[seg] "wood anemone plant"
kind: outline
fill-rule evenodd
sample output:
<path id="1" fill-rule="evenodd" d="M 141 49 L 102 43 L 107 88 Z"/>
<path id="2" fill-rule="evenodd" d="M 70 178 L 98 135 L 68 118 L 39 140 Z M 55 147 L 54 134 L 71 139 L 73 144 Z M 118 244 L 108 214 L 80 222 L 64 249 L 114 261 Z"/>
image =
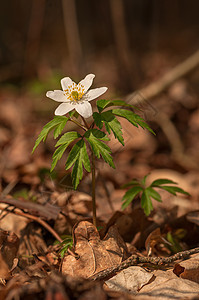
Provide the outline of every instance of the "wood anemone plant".
<path id="1" fill-rule="evenodd" d="M 51 171 L 54 169 L 57 163 L 61 158 L 68 147 L 73 144 L 69 151 L 65 165 L 66 170 L 72 168 L 71 176 L 74 189 L 76 190 L 83 177 L 83 168 L 92 174 L 92 196 L 93 218 L 93 223 L 96 227 L 96 174 L 95 169 L 96 159 L 101 158 L 113 168 L 115 167 L 110 147 L 105 143 L 110 140 L 108 136 L 112 132 L 115 138 L 124 146 L 124 141 L 121 124 L 117 117 L 124 118 L 134 126 L 146 129 L 154 134 L 153 130 L 148 126 L 144 119 L 134 112 L 135 107 L 121 100 L 111 100 L 101 99 L 96 102 L 98 111 L 93 113 L 90 101 L 97 98 L 107 91 L 106 87 L 97 88 L 89 90 L 95 75 L 89 74 L 77 84 L 68 77 L 63 78 L 61 81 L 62 90 L 48 91 L 45 96 L 62 103 L 56 108 L 54 118 L 44 126 L 35 143 L 33 153 L 42 140 L 44 143 L 49 133 L 54 130 L 54 139 L 60 137 L 55 145 L 56 149 L 53 153 Z M 69 121 L 77 124 L 78 131 L 69 131 L 63 132 Z M 90 159 L 88 153 L 88 148 L 90 148 L 92 154 Z"/>

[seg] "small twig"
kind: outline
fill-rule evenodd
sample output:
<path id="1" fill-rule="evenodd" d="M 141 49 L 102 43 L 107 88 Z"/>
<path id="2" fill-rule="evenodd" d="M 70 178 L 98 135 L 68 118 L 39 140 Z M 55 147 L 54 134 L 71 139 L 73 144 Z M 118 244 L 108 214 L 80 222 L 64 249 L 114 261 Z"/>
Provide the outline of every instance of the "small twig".
<path id="1" fill-rule="evenodd" d="M 199 247 L 193 249 L 180 252 L 169 257 L 142 257 L 135 255 L 130 256 L 130 257 L 119 265 L 109 268 L 97 273 L 89 278 L 89 279 L 94 280 L 104 280 L 104 279 L 114 275 L 115 273 L 127 268 L 131 266 L 142 264 L 161 265 L 167 265 L 175 261 L 188 258 L 191 254 L 199 253 Z"/>
<path id="2" fill-rule="evenodd" d="M 133 104 L 133 100 L 136 94 L 138 93 L 143 95 L 143 101 L 151 99 L 157 96 L 169 87 L 169 86 L 182 77 L 186 75 L 195 69 L 199 66 L 199 50 L 192 55 L 186 59 L 186 60 L 179 64 L 164 75 L 157 81 L 152 83 L 147 86 L 128 95 L 126 101 L 129 103 Z M 139 100 L 142 101 L 142 99 Z"/>
<path id="3" fill-rule="evenodd" d="M 37 222 L 41 225 L 52 234 L 55 238 L 56 239 L 61 243 L 64 241 L 61 238 L 55 230 L 48 224 L 43 220 L 38 217 L 34 216 L 24 212 L 20 211 L 11 211 L 7 209 L 6 211 L 7 211 L 14 214 L 27 218 L 33 220 Z M 0 206 L 0 210 L 5 210 L 5 208 L 1 208 Z"/>

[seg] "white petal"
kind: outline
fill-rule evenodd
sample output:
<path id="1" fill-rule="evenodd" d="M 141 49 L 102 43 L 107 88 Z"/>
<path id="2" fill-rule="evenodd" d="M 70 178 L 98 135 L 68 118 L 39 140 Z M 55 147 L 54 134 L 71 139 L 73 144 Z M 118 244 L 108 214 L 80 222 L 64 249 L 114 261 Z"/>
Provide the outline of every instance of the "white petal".
<path id="1" fill-rule="evenodd" d="M 80 103 L 76 105 L 75 104 L 75 109 L 81 116 L 85 118 L 89 118 L 92 114 L 92 108 L 90 103 L 86 101 L 81 103 Z"/>
<path id="2" fill-rule="evenodd" d="M 63 103 L 59 105 L 55 111 L 55 115 L 57 115 L 61 116 L 69 112 L 75 108 L 75 106 L 69 103 Z"/>
<path id="3" fill-rule="evenodd" d="M 69 85 L 75 84 L 76 85 L 76 83 L 75 83 L 68 77 L 63 77 L 65 78 L 61 79 L 61 85 L 63 90 L 66 90 L 67 89 Z"/>
<path id="4" fill-rule="evenodd" d="M 85 94 L 83 96 L 81 100 L 85 100 L 90 101 L 98 97 L 106 92 L 108 88 L 106 87 L 100 87 L 102 88 L 98 88 L 90 90 Z"/>
<path id="5" fill-rule="evenodd" d="M 65 96 L 63 91 L 59 90 L 56 90 L 52 91 L 48 91 L 46 94 L 47 97 L 52 99 L 58 102 L 64 102 L 68 101 L 67 97 Z"/>
<path id="6" fill-rule="evenodd" d="M 94 74 L 88 74 L 84 79 L 80 81 L 78 85 L 83 85 L 84 89 L 85 94 L 86 93 L 92 84 L 93 80 L 95 76 Z"/>

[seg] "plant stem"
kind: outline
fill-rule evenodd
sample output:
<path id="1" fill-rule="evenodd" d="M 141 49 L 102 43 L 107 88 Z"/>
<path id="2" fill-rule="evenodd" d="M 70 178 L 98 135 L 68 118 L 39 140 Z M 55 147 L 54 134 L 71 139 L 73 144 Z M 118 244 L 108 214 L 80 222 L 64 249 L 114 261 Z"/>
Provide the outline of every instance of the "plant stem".
<path id="1" fill-rule="evenodd" d="M 84 117 L 81 116 L 83 121 L 86 128 L 89 129 L 89 125 L 88 124 L 84 118 Z"/>
<path id="2" fill-rule="evenodd" d="M 70 121 L 74 123 L 86 131 L 87 131 L 87 128 L 81 124 L 77 121 L 71 118 L 70 117 Z"/>
<path id="3" fill-rule="evenodd" d="M 96 226 L 97 226 L 96 215 L 96 192 L 95 194 L 96 185 L 95 162 L 95 156 L 93 151 L 91 148 L 92 154 L 92 162 L 91 166 L 92 178 L 92 201 L 93 217 L 93 225 Z M 87 129 L 89 129 L 89 126 L 85 119 L 82 117 L 83 122 Z"/>
<path id="4" fill-rule="evenodd" d="M 97 227 L 96 216 L 96 199 L 95 186 L 96 188 L 95 181 L 96 183 L 95 178 L 96 180 L 95 175 L 95 157 L 93 151 L 92 152 L 92 164 L 91 168 L 92 172 L 92 200 L 93 216 L 93 225 Z"/>

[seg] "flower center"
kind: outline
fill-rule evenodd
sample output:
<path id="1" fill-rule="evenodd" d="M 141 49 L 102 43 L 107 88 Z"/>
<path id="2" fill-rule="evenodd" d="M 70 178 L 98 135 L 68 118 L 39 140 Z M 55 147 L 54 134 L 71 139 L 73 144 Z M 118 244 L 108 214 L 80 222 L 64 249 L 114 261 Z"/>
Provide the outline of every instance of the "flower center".
<path id="1" fill-rule="evenodd" d="M 72 91 L 71 95 L 75 101 L 78 101 L 80 97 L 79 98 L 79 93 L 76 91 Z"/>
<path id="2" fill-rule="evenodd" d="M 64 93 L 70 101 L 75 102 L 76 102 L 80 101 L 83 96 L 85 92 L 83 85 L 79 84 L 77 86 L 74 82 L 73 84 L 68 86 L 66 90 L 63 91 L 66 93 Z"/>

